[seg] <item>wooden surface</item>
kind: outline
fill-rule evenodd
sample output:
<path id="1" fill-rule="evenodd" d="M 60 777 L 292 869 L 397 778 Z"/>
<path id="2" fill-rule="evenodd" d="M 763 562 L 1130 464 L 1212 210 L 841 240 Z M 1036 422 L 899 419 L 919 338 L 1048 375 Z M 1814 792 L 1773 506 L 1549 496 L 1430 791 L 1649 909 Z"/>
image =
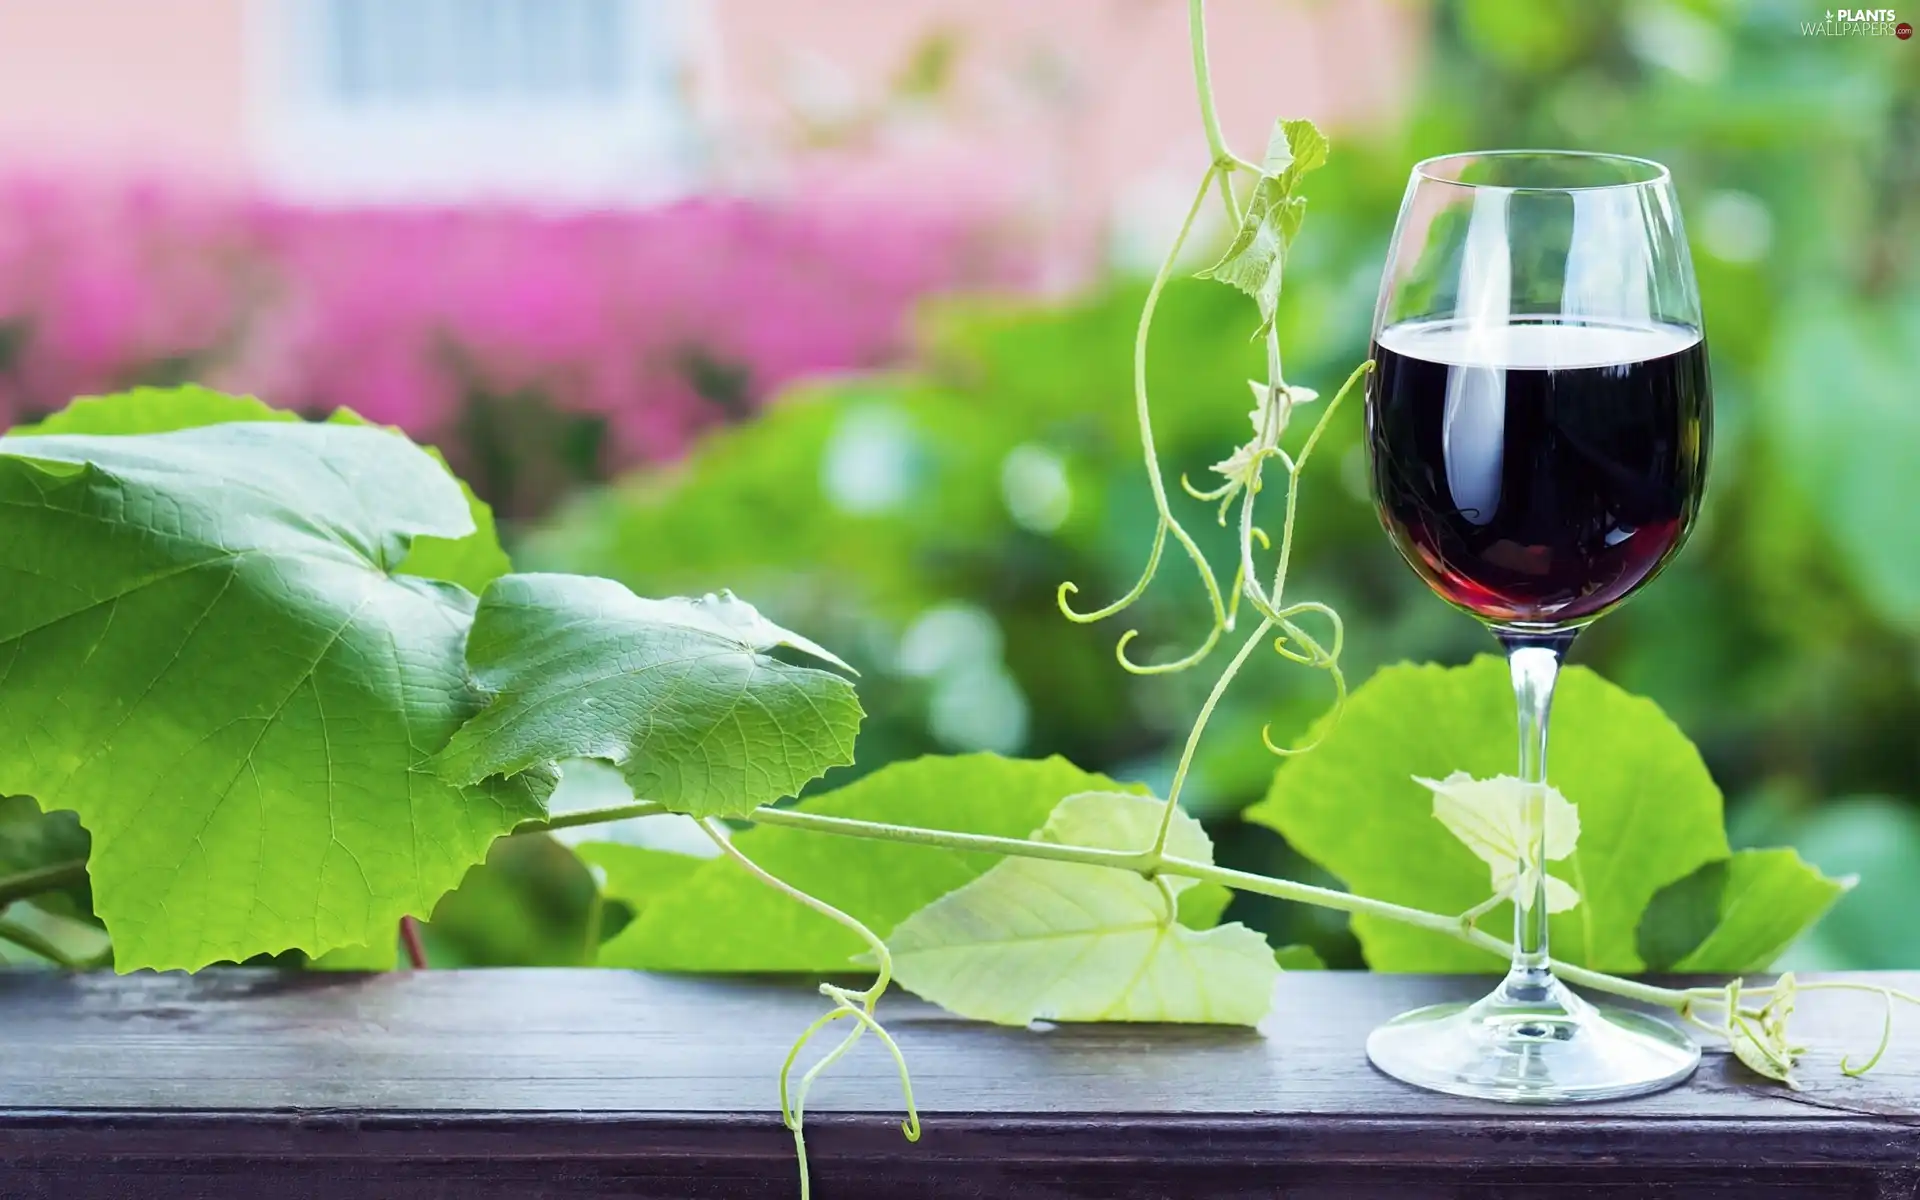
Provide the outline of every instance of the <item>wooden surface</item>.
<path id="1" fill-rule="evenodd" d="M 700 980 L 609 971 L 520 970 L 344 976 L 235 971 L 123 978 L 0 973 L 0 1197 L 5 1200 L 415 1198 L 794 1196 L 791 1142 L 778 1123 L 774 1077 L 791 1039 L 826 1003 L 798 983 Z M 1414 1091 L 1374 1072 L 1363 1057 L 1366 1030 L 1404 1008 L 1483 991 L 1483 980 L 1301 973 L 1285 976 L 1262 1031 L 1114 1025 L 1011 1031 L 961 1022 L 906 997 L 889 997 L 882 1011 L 911 1064 L 927 1132 L 918 1146 L 899 1137 L 897 1083 L 889 1060 L 871 1043 L 841 1063 L 814 1092 L 809 1120 L 817 1197 L 1356 1197 L 1783 1196 L 1920 1198 L 1920 1019 L 1904 1016 L 1905 1035 L 1872 1076 L 1849 1081 L 1836 1068 L 1841 1052 L 1869 1050 L 1881 1027 L 1878 1001 L 1846 995 L 1804 996 L 1795 1026 L 1812 1046 L 1800 1095 L 1761 1085 L 1716 1050 L 1689 1086 L 1637 1100 L 1541 1111 L 1455 1100 Z M 1877 977 L 1913 989 L 1920 977 Z"/>

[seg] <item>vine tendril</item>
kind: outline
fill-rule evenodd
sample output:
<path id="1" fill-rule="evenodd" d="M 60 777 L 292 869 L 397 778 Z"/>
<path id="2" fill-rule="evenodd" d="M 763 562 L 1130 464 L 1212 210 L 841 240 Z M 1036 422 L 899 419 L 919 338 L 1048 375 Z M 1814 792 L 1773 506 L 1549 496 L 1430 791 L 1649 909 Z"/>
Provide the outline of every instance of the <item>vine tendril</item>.
<path id="1" fill-rule="evenodd" d="M 906 1117 L 901 1127 L 908 1142 L 917 1142 L 921 1135 L 921 1124 L 913 1096 L 909 1069 L 897 1044 L 872 1013 L 892 979 L 892 958 L 883 940 L 863 923 L 834 906 L 778 878 L 742 852 L 711 818 L 698 820 L 699 827 L 727 857 L 763 883 L 855 933 L 867 944 L 877 967 L 874 983 L 859 992 L 823 982 L 819 991 L 836 1005 L 808 1026 L 791 1047 L 779 1074 L 779 1097 L 783 1122 L 793 1135 L 797 1159 L 802 1200 L 810 1200 L 810 1176 L 803 1128 L 806 1097 L 816 1079 L 848 1052 L 870 1031 L 877 1037 L 893 1059 L 899 1074 Z M 851 1016 L 857 1023 L 844 1039 L 803 1074 L 797 1088 L 791 1086 L 791 1073 L 809 1042 L 830 1024 Z"/>

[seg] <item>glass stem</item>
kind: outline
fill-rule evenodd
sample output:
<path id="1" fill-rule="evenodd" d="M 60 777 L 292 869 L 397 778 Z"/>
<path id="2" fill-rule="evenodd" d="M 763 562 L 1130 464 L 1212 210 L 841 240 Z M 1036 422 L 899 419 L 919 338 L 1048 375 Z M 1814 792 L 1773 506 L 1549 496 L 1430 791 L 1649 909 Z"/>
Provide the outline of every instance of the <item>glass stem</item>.
<path id="1" fill-rule="evenodd" d="M 1546 845 L 1545 814 L 1546 760 L 1550 712 L 1560 661 L 1578 630 L 1542 632 L 1502 629 L 1495 631 L 1507 652 L 1518 717 L 1520 780 L 1527 785 L 1523 822 L 1525 834 L 1518 870 L 1519 888 L 1525 888 L 1524 896 L 1516 889 L 1512 965 L 1501 990 L 1507 1001 L 1528 1005 L 1547 1001 L 1555 986 L 1550 966 L 1545 861 Z"/>

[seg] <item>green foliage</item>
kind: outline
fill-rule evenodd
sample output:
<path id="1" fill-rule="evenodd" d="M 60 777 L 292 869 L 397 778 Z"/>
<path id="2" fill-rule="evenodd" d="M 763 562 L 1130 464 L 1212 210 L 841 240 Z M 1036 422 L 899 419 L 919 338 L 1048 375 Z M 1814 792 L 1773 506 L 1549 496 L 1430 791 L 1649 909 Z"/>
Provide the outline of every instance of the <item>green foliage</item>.
<path id="1" fill-rule="evenodd" d="M 667 890 L 652 875 L 608 869 L 607 894 L 639 909 L 638 918 L 602 949 L 602 965 L 688 971 L 833 973 L 846 971 L 866 946 L 851 931 L 761 884 L 728 859 L 665 864 L 685 881 Z M 978 754 L 924 758 L 894 764 L 841 788 L 802 801 L 800 812 L 1005 837 L 1024 837 L 1042 825 L 1063 796 L 1077 792 L 1114 789 L 1113 780 L 1080 770 L 1058 758 L 1031 762 Z M 995 856 L 936 847 L 827 837 L 814 832 L 758 825 L 734 836 L 735 846 L 774 875 L 862 921 L 883 937 L 912 913 L 991 868 Z M 682 856 L 649 857 L 635 864 L 644 870 Z M 1208 891 L 1196 903 L 1218 898 Z"/>
<path id="2" fill-rule="evenodd" d="M 611 842 L 585 842 L 573 846 L 574 851 L 587 866 L 598 874 L 601 894 L 624 905 L 631 916 L 637 916 L 649 904 L 678 892 L 688 886 L 696 872 L 713 859 L 650 847 Z M 596 948 L 596 962 L 601 949 Z"/>
<path id="3" fill-rule="evenodd" d="M 1915 514 L 1920 512 L 1920 472 L 1914 469 L 1920 441 L 1920 403 L 1915 403 L 1915 372 L 1920 366 L 1920 302 L 1905 309 L 1813 298 L 1788 320 L 1769 379 L 1763 411 L 1767 432 L 1784 451 L 1782 463 L 1788 483 L 1819 513 L 1849 578 L 1884 620 L 1920 636 L 1920 534 L 1915 531 Z"/>
<path id="4" fill-rule="evenodd" d="M 1096 866 L 1008 857 L 977 878 L 913 914 L 887 937 L 900 985 L 964 1017 L 1020 1026 L 1036 1020 L 1186 1022 L 1256 1025 L 1267 1011 L 1279 965 L 1263 938 L 1240 924 L 1195 931 L 1176 920 L 1171 897 L 1192 881 L 1167 876 L 1160 886 L 1137 875 Z M 1040 840 L 1130 851 L 1151 844 L 1166 802 L 1124 793 L 1086 792 L 1064 798 L 1037 835 Z M 1212 846 L 1197 821 L 1175 812 L 1168 852 L 1193 861 L 1211 862 Z"/>
<path id="5" fill-rule="evenodd" d="M 10 904 L 0 898 L 0 963 L 75 963 L 92 961 L 103 952 L 105 939 L 92 915 L 89 889 L 84 878 L 69 886 L 41 891 Z M 31 798 L 24 796 L 0 797 L 0 879 L 86 859 L 89 838 L 71 812 L 42 813 Z"/>
<path id="6" fill-rule="evenodd" d="M 422 932 L 431 964 L 442 967 L 537 966 L 588 966 L 594 964 L 603 916 L 595 880 L 578 857 L 568 848 L 549 836 L 524 834 L 495 841 L 482 864 L 472 868 L 456 889 L 441 898 Z"/>
<path id="7" fill-rule="evenodd" d="M 731 594 L 697 600 L 644 600 L 613 581 L 575 576 L 527 574 L 498 579 L 482 599 L 466 646 L 473 679 L 490 696 L 486 709 L 457 732 L 435 765 L 456 786 L 546 769 L 563 758 L 600 758 L 619 764 L 636 794 L 694 816 L 744 815 L 757 806 L 791 795 L 830 767 L 850 762 L 861 711 L 851 683 L 835 673 L 784 663 L 769 652 L 785 647 L 842 666 L 828 651 L 767 621 Z"/>
<path id="8" fill-rule="evenodd" d="M 117 966 L 189 967 L 292 947 L 314 952 L 383 939 L 403 912 L 426 913 L 502 831 L 540 811 L 540 777 L 454 790 L 421 768 L 479 702 L 468 685 L 461 650 L 473 601 L 463 590 L 399 574 L 414 536 L 464 537 L 473 530 L 464 497 L 444 469 L 400 437 L 372 429 L 287 423 L 229 423 L 132 438 L 72 434 L 10 437 L 0 444 L 0 492 L 12 513 L 0 563 L 13 578 L 0 630 L 10 668 L 0 683 L 0 716 L 16 733 L 0 760 L 0 789 L 34 795 L 44 809 L 73 809 L 94 836 L 90 863 L 96 907 L 114 936 Z"/>
<path id="9" fill-rule="evenodd" d="M 1434 817 L 1431 796 L 1413 780 L 1459 770 L 1487 777 L 1511 770 L 1515 718 L 1505 663 L 1485 656 L 1466 668 L 1404 666 L 1385 669 L 1351 695 L 1343 720 L 1315 753 L 1289 760 L 1276 775 L 1272 793 L 1247 816 L 1279 830 L 1294 847 L 1362 894 L 1436 912 L 1464 912 L 1488 896 L 1487 867 Z M 1635 932 L 1657 893 L 1730 854 L 1721 822 L 1721 797 L 1690 741 L 1650 702 L 1627 694 L 1587 670 L 1572 667 L 1562 674 L 1552 718 L 1550 779 L 1578 809 L 1580 832 L 1574 852 L 1548 869 L 1580 893 L 1580 904 L 1551 918 L 1554 956 L 1595 969 L 1632 972 L 1646 967 Z M 1746 970 L 1756 956 L 1775 954 L 1831 904 L 1835 886 L 1814 874 L 1742 857 L 1722 881 L 1724 925 L 1679 948 L 1691 969 Z M 1352 921 L 1371 965 L 1381 970 L 1486 970 L 1485 955 L 1443 935 L 1362 915 Z M 1776 925 L 1769 933 L 1741 928 L 1754 904 L 1769 912 Z M 1643 937 L 1665 950 L 1674 939 L 1661 918 Z"/>
<path id="10" fill-rule="evenodd" d="M 1718 922 L 1706 937 L 1673 964 L 1675 971 L 1692 972 L 1743 973 L 1766 970 L 1785 949 L 1817 920 L 1852 886 L 1852 879 L 1831 879 L 1806 863 L 1792 849 L 1743 850 L 1732 856 L 1718 906 Z"/>
<path id="11" fill-rule="evenodd" d="M 1884 796 L 1847 797 L 1802 815 L 1785 829 L 1808 859 L 1829 872 L 1844 872 L 1860 881 L 1791 955 L 1792 964 L 1810 969 L 1830 969 L 1840 966 L 1862 969 L 1903 969 L 1920 960 L 1920 925 L 1914 918 L 1920 911 L 1920 818 L 1909 805 Z"/>

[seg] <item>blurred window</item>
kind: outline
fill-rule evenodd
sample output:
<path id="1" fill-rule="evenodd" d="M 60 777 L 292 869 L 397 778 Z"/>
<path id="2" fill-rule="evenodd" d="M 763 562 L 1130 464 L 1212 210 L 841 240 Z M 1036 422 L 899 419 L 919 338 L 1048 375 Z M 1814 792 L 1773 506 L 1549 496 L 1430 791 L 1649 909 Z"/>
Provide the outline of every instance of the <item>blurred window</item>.
<path id="1" fill-rule="evenodd" d="M 696 138 L 684 87 L 689 65 L 694 0 L 270 0 L 252 7 L 257 28 L 250 40 L 250 117 L 257 159 L 274 187 L 308 201 L 445 203 L 491 198 L 645 202 L 682 194 L 694 184 Z"/>
<path id="2" fill-rule="evenodd" d="M 402 104 L 506 99 L 563 104 L 616 103 L 626 89 L 667 83 L 654 64 L 632 62 L 628 23 L 647 20 L 647 8 L 612 0 L 324 0 L 325 37 L 318 48 L 324 56 L 323 77 L 327 88 L 342 104 Z M 640 38 L 643 52 L 654 39 Z"/>

